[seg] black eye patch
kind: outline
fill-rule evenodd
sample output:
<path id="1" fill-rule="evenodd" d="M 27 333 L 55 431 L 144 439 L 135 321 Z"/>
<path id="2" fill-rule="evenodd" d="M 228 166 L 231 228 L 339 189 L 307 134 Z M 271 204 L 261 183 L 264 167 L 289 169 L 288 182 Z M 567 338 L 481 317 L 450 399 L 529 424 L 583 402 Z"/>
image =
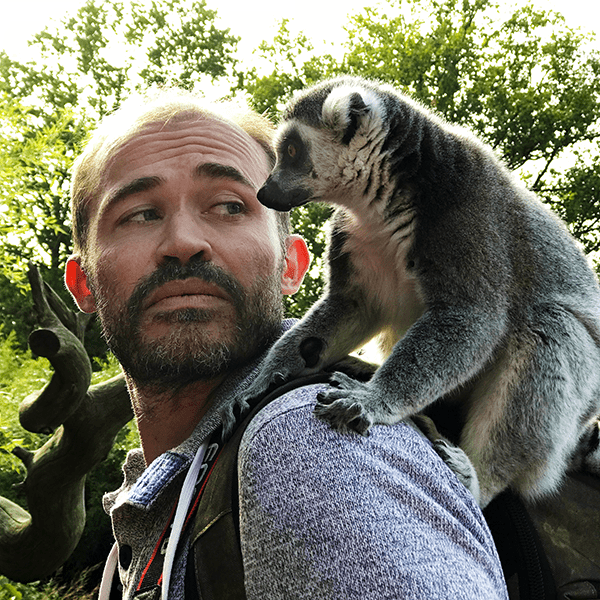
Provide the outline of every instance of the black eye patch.
<path id="1" fill-rule="evenodd" d="M 309 157 L 308 148 L 302 139 L 297 133 L 293 132 L 281 141 L 278 151 L 282 167 L 303 171 L 307 171 L 307 165 L 310 161 Z"/>

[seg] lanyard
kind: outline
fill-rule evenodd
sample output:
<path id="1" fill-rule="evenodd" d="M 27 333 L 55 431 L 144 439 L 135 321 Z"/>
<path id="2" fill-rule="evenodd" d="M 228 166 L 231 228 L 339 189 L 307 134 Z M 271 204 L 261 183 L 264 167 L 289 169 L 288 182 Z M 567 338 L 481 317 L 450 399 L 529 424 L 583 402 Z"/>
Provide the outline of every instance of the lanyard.
<path id="1" fill-rule="evenodd" d="M 158 586 L 162 587 L 162 597 L 167 599 L 171 571 L 179 539 L 190 523 L 196 511 L 209 477 L 216 463 L 223 445 L 221 428 L 218 428 L 207 442 L 201 445 L 191 465 L 178 499 L 170 513 L 169 517 L 150 558 L 141 576 L 140 581 L 136 589 L 136 594 Z"/>

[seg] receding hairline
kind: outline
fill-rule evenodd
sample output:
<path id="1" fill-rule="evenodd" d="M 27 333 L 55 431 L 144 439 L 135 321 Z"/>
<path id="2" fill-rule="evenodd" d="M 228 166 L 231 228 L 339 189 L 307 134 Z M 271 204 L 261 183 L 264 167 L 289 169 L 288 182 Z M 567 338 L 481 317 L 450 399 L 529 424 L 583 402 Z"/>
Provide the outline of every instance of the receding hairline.
<path id="1" fill-rule="evenodd" d="M 176 89 L 152 90 L 151 93 L 134 95 L 112 114 L 105 117 L 91 136 L 86 147 L 74 165 L 71 189 L 74 251 L 81 254 L 86 248 L 89 222 L 89 207 L 92 202 L 98 201 L 106 179 L 110 163 L 125 145 L 149 127 L 166 127 L 206 120 L 218 121 L 238 130 L 258 143 L 264 154 L 268 170 L 274 166 L 275 158 L 272 143 L 275 128 L 267 118 L 253 111 L 249 107 L 230 102 L 209 103 L 189 92 Z M 289 233 L 289 225 L 285 222 L 287 217 L 278 217 L 277 222 L 282 233 Z"/>

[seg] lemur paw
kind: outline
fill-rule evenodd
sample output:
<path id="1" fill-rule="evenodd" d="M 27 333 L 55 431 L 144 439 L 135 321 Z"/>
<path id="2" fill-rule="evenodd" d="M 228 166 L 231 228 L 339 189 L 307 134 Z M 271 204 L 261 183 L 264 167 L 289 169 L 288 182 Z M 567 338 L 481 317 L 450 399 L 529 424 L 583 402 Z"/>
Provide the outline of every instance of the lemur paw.
<path id="1" fill-rule="evenodd" d="M 479 480 L 475 469 L 471 461 L 463 450 L 448 440 L 440 434 L 431 418 L 422 414 L 418 414 L 411 417 L 412 424 L 428 439 L 431 441 L 433 448 L 440 457 L 455 474 L 459 480 L 475 498 L 478 504 L 480 501 L 480 493 Z"/>
<path id="2" fill-rule="evenodd" d="M 293 363 L 285 363 L 280 360 L 276 361 L 270 361 L 268 356 L 258 374 L 251 384 L 243 393 L 241 402 L 247 405 L 251 405 L 257 400 L 263 397 L 272 390 L 282 385 L 293 378 L 303 370 Z"/>
<path id="3" fill-rule="evenodd" d="M 292 335 L 295 331 L 292 329 L 270 350 L 261 366 L 258 375 L 244 393 L 241 401 L 246 404 L 252 404 L 254 400 L 264 397 L 267 393 L 302 374 L 318 370 L 320 354 L 324 346 L 324 342 L 320 338 L 310 337 L 299 341 L 297 336 Z"/>
<path id="4" fill-rule="evenodd" d="M 230 437 L 234 430 L 236 424 L 245 413 L 249 410 L 250 406 L 243 396 L 236 398 L 232 398 L 220 406 L 219 414 L 222 425 L 222 440 L 225 441 Z"/>
<path id="5" fill-rule="evenodd" d="M 369 430 L 373 423 L 373 417 L 366 408 L 366 402 L 371 393 L 367 385 L 349 377 L 342 373 L 335 373 L 330 380 L 334 388 L 318 394 L 314 413 L 316 417 L 328 423 L 335 429 L 344 432 L 354 431 L 362 435 L 368 435 Z"/>

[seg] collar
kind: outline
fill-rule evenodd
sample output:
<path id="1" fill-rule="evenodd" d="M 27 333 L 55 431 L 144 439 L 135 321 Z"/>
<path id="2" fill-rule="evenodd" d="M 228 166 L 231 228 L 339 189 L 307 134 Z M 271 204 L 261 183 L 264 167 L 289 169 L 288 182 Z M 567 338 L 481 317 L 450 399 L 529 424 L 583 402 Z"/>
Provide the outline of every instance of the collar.
<path id="1" fill-rule="evenodd" d="M 266 356 L 266 352 L 255 360 L 234 372 L 226 378 L 216 391 L 215 396 L 208 410 L 189 437 L 178 446 L 160 455 L 146 468 L 141 449 L 130 450 L 123 466 L 124 482 L 118 490 L 106 494 L 103 499 L 104 510 L 108 513 L 117 506 L 127 503 L 145 510 L 150 510 L 161 494 L 178 475 L 188 469 L 199 447 L 217 428 L 221 424 L 219 408 L 223 401 L 243 392 L 255 379 Z M 282 334 L 291 328 L 297 320 L 287 319 L 282 322 Z"/>

